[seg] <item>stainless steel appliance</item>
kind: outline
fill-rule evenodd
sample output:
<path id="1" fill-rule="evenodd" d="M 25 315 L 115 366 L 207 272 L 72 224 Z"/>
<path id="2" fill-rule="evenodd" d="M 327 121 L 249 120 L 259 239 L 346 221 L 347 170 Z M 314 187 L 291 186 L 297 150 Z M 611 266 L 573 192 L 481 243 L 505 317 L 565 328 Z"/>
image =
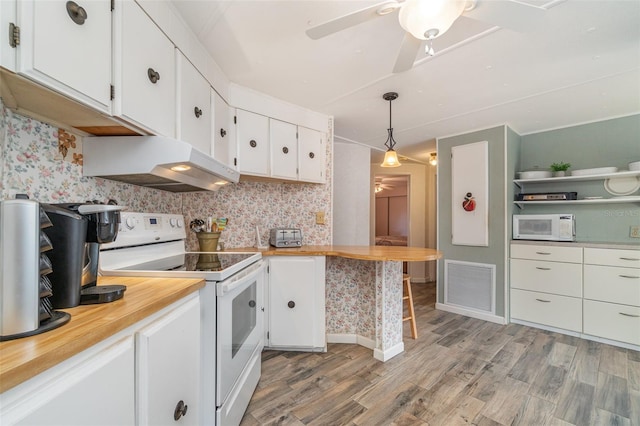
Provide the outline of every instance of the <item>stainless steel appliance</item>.
<path id="1" fill-rule="evenodd" d="M 576 234 L 575 225 L 575 216 L 572 214 L 534 214 L 530 215 L 513 215 L 513 239 L 528 240 L 567 241 L 575 241 Z"/>
<path id="2" fill-rule="evenodd" d="M 68 322 L 71 316 L 67 313 L 53 310 L 51 300 L 52 288 L 48 275 L 52 273 L 52 265 L 46 253 L 52 251 L 52 244 L 42 229 L 51 227 L 52 223 L 36 201 L 25 199 L 3 200 L 0 204 L 0 341 L 30 336 L 54 329 Z"/>
<path id="3" fill-rule="evenodd" d="M 43 204 L 43 208 L 51 220 L 53 226 L 44 230 L 54 247 L 49 256 L 53 266 L 53 272 L 50 276 L 53 289 L 52 303 L 54 308 L 68 308 L 84 304 L 103 303 L 117 300 L 123 296 L 126 287 L 120 285 L 96 286 L 99 252 L 99 245 L 114 241 L 117 237 L 121 206 L 106 204 L 80 203 L 66 203 L 64 204 Z"/>
<path id="4" fill-rule="evenodd" d="M 302 247 L 302 233 L 300 229 L 294 228 L 275 228 L 270 230 L 270 244 L 275 247 Z"/>
<path id="5" fill-rule="evenodd" d="M 100 273 L 104 275 L 203 278 L 207 284 L 201 291 L 202 392 L 201 415 L 204 424 L 232 425 L 240 422 L 259 379 L 261 370 L 260 354 L 264 345 L 263 334 L 263 293 L 265 266 L 260 253 L 228 252 L 185 252 L 186 229 L 182 215 L 123 212 L 118 240 L 101 246 Z"/>

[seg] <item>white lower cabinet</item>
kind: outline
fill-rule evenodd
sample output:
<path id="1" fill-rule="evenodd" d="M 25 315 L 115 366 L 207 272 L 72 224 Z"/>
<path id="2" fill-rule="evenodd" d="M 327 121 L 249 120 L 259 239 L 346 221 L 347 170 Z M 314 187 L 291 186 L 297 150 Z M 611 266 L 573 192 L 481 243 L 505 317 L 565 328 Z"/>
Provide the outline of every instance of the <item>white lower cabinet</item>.
<path id="1" fill-rule="evenodd" d="M 134 370 L 134 346 L 133 337 L 129 336 L 97 350 L 89 349 L 68 361 L 43 373 L 35 378 L 2 394 L 0 401 L 1 411 L 0 422 L 3 426 L 14 425 L 105 425 L 135 425 Z"/>
<path id="2" fill-rule="evenodd" d="M 152 318 L 143 320 L 110 338 L 97 344 L 0 395 L 0 422 L 1 426 L 20 425 L 110 426 L 179 424 L 186 425 L 199 425 L 200 329 L 200 308 L 199 297 L 197 293 L 174 304 Z"/>
<path id="3" fill-rule="evenodd" d="M 512 244 L 510 264 L 510 310 L 512 319 L 579 333 L 584 337 L 602 338 L 613 344 L 640 346 L 640 250 L 635 250 L 558 245 Z"/>
<path id="4" fill-rule="evenodd" d="M 136 369 L 138 425 L 157 425 L 170 424 L 199 425 L 199 396 L 200 336 L 200 308 L 198 299 L 193 299 L 136 333 Z"/>
<path id="5" fill-rule="evenodd" d="M 278 348 L 324 350 L 326 344 L 325 319 L 325 256 L 271 256 L 269 260 L 269 294 L 267 307 L 268 311 L 268 336 L 267 347 Z"/>

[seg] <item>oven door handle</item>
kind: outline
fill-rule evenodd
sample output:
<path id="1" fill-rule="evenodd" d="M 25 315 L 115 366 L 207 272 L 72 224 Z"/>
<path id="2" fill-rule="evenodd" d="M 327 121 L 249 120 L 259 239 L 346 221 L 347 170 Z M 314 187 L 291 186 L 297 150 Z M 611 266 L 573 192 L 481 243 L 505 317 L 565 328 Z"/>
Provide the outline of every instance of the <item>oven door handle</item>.
<path id="1" fill-rule="evenodd" d="M 266 264 L 261 260 L 247 267 L 243 270 L 237 273 L 231 277 L 217 284 L 216 289 L 217 289 L 216 293 L 219 298 L 233 291 L 237 288 L 253 281 L 254 277 L 263 272 Z"/>

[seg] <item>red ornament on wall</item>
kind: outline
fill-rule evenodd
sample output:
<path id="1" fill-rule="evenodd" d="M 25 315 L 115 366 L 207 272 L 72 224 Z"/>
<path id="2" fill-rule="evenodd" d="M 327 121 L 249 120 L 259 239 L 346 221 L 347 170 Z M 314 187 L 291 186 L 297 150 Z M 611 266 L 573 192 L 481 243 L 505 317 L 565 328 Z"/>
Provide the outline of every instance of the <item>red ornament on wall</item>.
<path id="1" fill-rule="evenodd" d="M 462 202 L 462 206 L 464 210 L 470 212 L 475 210 L 476 206 L 476 202 L 471 192 L 468 192 L 464 198 L 464 201 Z"/>

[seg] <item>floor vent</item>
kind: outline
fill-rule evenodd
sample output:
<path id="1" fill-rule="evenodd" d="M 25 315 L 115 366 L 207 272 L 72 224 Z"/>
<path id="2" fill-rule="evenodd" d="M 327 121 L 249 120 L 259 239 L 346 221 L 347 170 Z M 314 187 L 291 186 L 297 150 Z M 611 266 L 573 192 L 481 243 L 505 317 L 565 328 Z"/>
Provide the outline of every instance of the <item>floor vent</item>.
<path id="1" fill-rule="evenodd" d="M 445 281 L 444 285 L 445 295 L 445 304 L 459 306 L 468 309 L 495 314 L 495 265 L 449 260 L 445 260 Z"/>

